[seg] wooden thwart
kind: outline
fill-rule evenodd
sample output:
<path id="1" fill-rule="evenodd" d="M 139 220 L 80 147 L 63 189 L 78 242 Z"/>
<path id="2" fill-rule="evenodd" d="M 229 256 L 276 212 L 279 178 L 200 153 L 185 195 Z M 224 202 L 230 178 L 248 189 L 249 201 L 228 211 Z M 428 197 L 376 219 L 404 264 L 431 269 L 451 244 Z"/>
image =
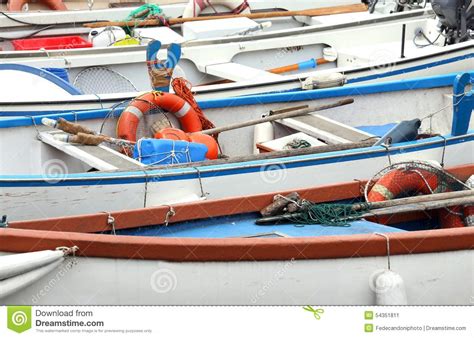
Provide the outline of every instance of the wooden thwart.
<path id="1" fill-rule="evenodd" d="M 54 135 L 63 132 L 54 131 L 50 132 L 39 132 L 39 138 L 42 142 L 51 146 L 62 152 L 83 162 L 96 169 L 105 171 L 108 170 L 133 169 L 142 169 L 145 165 L 108 147 L 101 145 L 93 146 L 67 143 L 57 140 Z"/>
<path id="2" fill-rule="evenodd" d="M 322 140 L 329 144 L 337 144 L 359 142 L 375 136 L 373 135 L 323 116 L 319 115 L 308 115 L 297 117 L 276 121 L 278 123 Z"/>

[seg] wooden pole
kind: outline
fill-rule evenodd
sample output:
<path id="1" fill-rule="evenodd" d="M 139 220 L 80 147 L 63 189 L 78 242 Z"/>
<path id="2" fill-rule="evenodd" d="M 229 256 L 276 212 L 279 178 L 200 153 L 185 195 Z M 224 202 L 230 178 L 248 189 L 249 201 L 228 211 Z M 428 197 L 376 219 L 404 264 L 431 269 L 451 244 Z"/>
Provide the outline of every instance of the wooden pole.
<path id="1" fill-rule="evenodd" d="M 195 133 L 200 133 L 210 135 L 220 133 L 226 131 L 238 129 L 263 123 L 288 118 L 298 117 L 319 111 L 337 107 L 353 103 L 355 101 L 351 98 L 347 98 L 330 104 L 303 109 L 301 110 L 273 115 L 258 119 L 251 120 L 247 121 L 226 126 L 209 129 L 201 131 Z"/>
<path id="2" fill-rule="evenodd" d="M 425 211 L 456 206 L 468 205 L 474 203 L 474 196 L 468 196 L 470 197 L 453 198 L 449 199 L 421 202 L 414 203 L 384 208 L 372 210 L 369 212 L 360 217 L 366 217 L 388 215 L 420 211 Z"/>
<path id="3" fill-rule="evenodd" d="M 474 203 L 474 190 L 463 191 L 457 192 L 459 196 L 463 195 L 467 195 L 467 197 L 446 198 L 447 195 L 441 194 L 435 194 L 423 196 L 424 197 L 428 196 L 433 197 L 437 195 L 443 195 L 441 200 L 430 200 L 414 203 L 412 198 L 406 198 L 398 199 L 399 203 L 398 205 L 372 210 L 355 218 L 347 217 L 347 221 L 359 219 L 367 217 L 381 216 L 420 211 L 425 211 L 456 206 L 469 205 Z M 289 214 L 289 213 L 281 215 L 261 218 L 256 220 L 256 225 L 268 225 L 283 221 L 288 221 L 296 217 L 303 216 L 303 213 L 297 212 L 298 213 Z"/>
<path id="4" fill-rule="evenodd" d="M 421 203 L 451 199 L 455 198 L 470 197 L 474 196 L 474 190 L 463 190 L 461 191 L 449 192 L 443 193 L 439 193 L 396 199 L 378 202 L 369 203 L 369 207 L 371 210 L 385 208 L 390 207 L 394 207 L 408 204 Z M 353 210 L 357 211 L 362 209 L 367 205 L 364 203 L 357 203 L 353 205 Z"/>
<path id="5" fill-rule="evenodd" d="M 302 16 L 320 16 L 338 14 L 361 12 L 367 11 L 367 5 L 363 4 L 355 4 L 351 5 L 346 5 L 321 8 L 295 11 L 287 11 L 273 12 L 230 15 L 224 15 L 208 16 L 185 18 L 172 18 L 167 21 L 170 26 L 187 22 L 214 20 L 245 17 L 252 19 L 261 19 L 281 17 Z M 88 23 L 84 24 L 85 27 L 92 28 L 104 27 L 108 26 L 131 27 L 162 26 L 163 22 L 157 19 L 151 19 L 149 20 L 115 21 L 105 22 Z"/>

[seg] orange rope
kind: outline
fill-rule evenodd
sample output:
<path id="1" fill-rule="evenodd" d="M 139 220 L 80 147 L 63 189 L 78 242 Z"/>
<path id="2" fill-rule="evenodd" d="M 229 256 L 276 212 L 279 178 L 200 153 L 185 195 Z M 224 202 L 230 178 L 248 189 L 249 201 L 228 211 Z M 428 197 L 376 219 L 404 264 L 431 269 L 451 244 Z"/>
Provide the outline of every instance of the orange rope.
<path id="1" fill-rule="evenodd" d="M 215 128 L 215 125 L 207 118 L 198 105 L 194 98 L 194 96 L 191 90 L 192 86 L 190 82 L 185 79 L 180 77 L 181 78 L 174 78 L 172 81 L 172 86 L 175 94 L 185 100 L 194 110 L 198 115 L 201 122 L 204 130 Z M 213 135 L 213 137 L 217 140 L 217 134 Z"/>

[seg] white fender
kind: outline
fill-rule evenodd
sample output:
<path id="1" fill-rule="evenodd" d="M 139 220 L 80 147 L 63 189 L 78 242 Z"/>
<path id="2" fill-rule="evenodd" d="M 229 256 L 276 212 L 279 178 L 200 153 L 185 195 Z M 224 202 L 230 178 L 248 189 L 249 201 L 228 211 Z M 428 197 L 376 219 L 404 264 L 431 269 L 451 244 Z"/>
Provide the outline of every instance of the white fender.
<path id="1" fill-rule="evenodd" d="M 254 148 L 253 153 L 255 154 L 259 154 L 259 151 L 255 144 L 261 143 L 275 139 L 274 138 L 274 130 L 273 126 L 271 122 L 267 122 L 255 125 L 254 132 Z"/>
<path id="2" fill-rule="evenodd" d="M 408 303 L 405 286 L 402 277 L 398 274 L 390 270 L 383 270 L 373 276 L 374 280 L 370 284 L 373 285 L 375 294 L 376 301 L 376 305 L 408 305 Z"/>
<path id="3" fill-rule="evenodd" d="M 60 265 L 64 258 L 61 259 L 42 267 L 28 272 L 23 274 L 0 281 L 0 299 L 1 299 L 14 293 L 37 281 L 52 271 Z"/>
<path id="4" fill-rule="evenodd" d="M 346 76 L 340 73 L 335 72 L 335 73 L 324 74 L 320 74 L 308 77 L 302 84 L 302 90 L 309 90 L 321 88 L 328 88 L 332 87 L 343 86 L 346 82 Z"/>
<path id="5" fill-rule="evenodd" d="M 235 11 L 235 14 L 251 14 L 250 8 L 246 0 L 190 0 L 187 5 L 183 13 L 182 17 L 185 18 L 196 17 L 200 15 L 201 11 L 210 6 L 215 6 L 219 5 L 227 7 L 230 11 Z"/>
<path id="6" fill-rule="evenodd" d="M 111 27 L 96 28 L 92 29 L 89 33 L 88 37 L 88 41 L 92 43 L 94 47 L 107 47 L 112 45 L 116 42 L 122 40 L 126 38 L 126 34 L 124 30 L 120 27 L 116 26 L 109 26 Z"/>
<path id="7" fill-rule="evenodd" d="M 20 275 L 48 264 L 50 264 L 56 261 L 60 261 L 64 256 L 64 252 L 60 250 L 46 250 L 34 252 L 0 256 L 0 281 L 15 276 Z"/>

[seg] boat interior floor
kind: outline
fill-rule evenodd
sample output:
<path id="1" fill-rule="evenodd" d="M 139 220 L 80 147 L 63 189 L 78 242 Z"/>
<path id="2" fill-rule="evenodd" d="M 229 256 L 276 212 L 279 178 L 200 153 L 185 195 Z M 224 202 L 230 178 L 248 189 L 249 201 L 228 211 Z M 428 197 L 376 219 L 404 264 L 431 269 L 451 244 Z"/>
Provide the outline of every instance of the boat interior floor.
<path id="1" fill-rule="evenodd" d="M 200 238 L 234 238 L 241 237 L 245 238 L 260 237 L 311 237 L 341 235 L 368 234 L 377 232 L 382 233 L 404 232 L 404 229 L 384 225 L 365 220 L 352 221 L 345 225 L 341 226 L 329 226 L 318 224 L 283 223 L 271 225 L 260 226 L 255 224 L 255 220 L 260 216 L 257 213 L 220 217 L 177 223 L 166 226 L 161 225 L 121 230 L 116 230 L 117 235 L 161 237 Z"/>

